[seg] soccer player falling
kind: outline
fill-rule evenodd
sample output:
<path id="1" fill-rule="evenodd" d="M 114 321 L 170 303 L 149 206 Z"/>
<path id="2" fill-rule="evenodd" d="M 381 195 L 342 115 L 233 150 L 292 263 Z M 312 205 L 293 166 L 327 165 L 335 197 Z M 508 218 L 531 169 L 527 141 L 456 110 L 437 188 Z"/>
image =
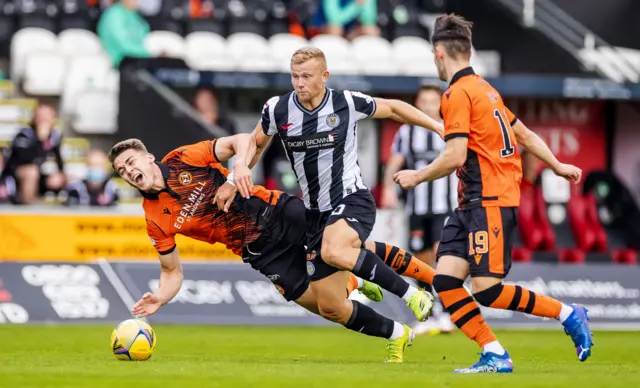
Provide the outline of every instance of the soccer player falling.
<path id="1" fill-rule="evenodd" d="M 301 199 L 276 191 L 270 191 L 255 185 L 247 199 L 235 194 L 235 187 L 229 182 L 228 171 L 219 163 L 230 159 L 236 152 L 238 140 L 251 135 L 241 134 L 179 147 L 157 162 L 139 139 L 129 139 L 116 144 L 109 153 L 109 159 L 117 172 L 126 182 L 140 191 L 144 198 L 143 203 L 148 234 L 152 244 L 158 252 L 161 266 L 160 285 L 154 293 L 148 292 L 132 308 L 133 315 L 143 317 L 151 315 L 176 296 L 182 286 L 183 274 L 175 238 L 179 234 L 213 244 L 220 242 L 239 255 L 256 270 L 269 278 L 284 297 L 315 313 L 335 321 L 331 315 L 321 314 L 316 297 L 309 287 L 310 278 L 307 273 L 306 254 L 304 244 L 307 228 L 306 211 Z M 367 240 L 366 248 L 376 250 L 397 272 L 428 283 L 432 282 L 435 271 L 399 248 Z M 357 287 L 368 299 L 382 301 L 382 292 L 378 286 L 349 274 L 342 284 L 336 284 L 335 294 L 345 298 Z M 404 349 L 400 340 L 392 339 L 387 346 L 390 362 L 401 362 Z M 230 200 L 218 203 L 215 195 L 224 191 L 231 193 Z M 388 330 L 392 331 L 398 325 L 404 334 L 403 324 L 389 320 Z M 371 325 L 366 318 L 361 325 Z"/>
<path id="2" fill-rule="evenodd" d="M 476 302 L 491 308 L 506 309 L 559 320 L 574 343 L 579 361 L 585 361 L 590 355 L 593 344 L 586 309 L 577 305 L 566 305 L 555 299 L 534 293 L 523 287 L 502 283 L 510 269 L 513 234 L 516 228 L 522 172 L 516 141 L 549 166 L 555 174 L 575 183 L 581 180 L 581 170 L 573 165 L 560 163 L 539 136 L 531 131 L 505 106 L 499 93 L 481 77 L 475 74 L 469 63 L 471 51 L 471 23 L 454 14 L 440 16 L 436 21 L 432 39 L 435 61 L 440 79 L 449 83 L 449 87 L 443 95 L 441 109 L 444 121 L 446 146 L 444 152 L 430 165 L 418 171 L 406 170 L 395 173 L 394 180 L 404 188 L 413 187 L 421 182 L 434 180 L 447 175 L 456 169 L 459 180 L 459 207 L 444 226 L 437 254 L 438 262 L 433 285 L 457 326 L 483 349 L 480 360 L 469 368 L 455 370 L 460 373 L 510 373 L 513 369 L 512 360 L 483 319 Z M 463 281 L 470 275 L 472 279 L 473 298 L 463 287 Z"/>

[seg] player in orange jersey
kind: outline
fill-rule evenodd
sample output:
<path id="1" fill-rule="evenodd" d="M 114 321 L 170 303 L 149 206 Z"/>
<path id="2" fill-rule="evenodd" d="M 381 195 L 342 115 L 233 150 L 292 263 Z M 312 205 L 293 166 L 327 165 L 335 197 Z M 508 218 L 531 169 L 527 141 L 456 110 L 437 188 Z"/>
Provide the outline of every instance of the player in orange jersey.
<path id="1" fill-rule="evenodd" d="M 478 373 L 487 372 L 510 373 L 513 368 L 512 360 L 483 319 L 476 302 L 488 307 L 518 311 L 537 316 L 558 319 L 573 340 L 580 361 L 586 360 L 590 354 L 592 343 L 585 307 L 564 304 L 554 299 L 538 294 L 519 286 L 502 284 L 511 266 L 511 254 L 513 234 L 516 228 L 522 173 L 520 157 L 516 145 L 516 141 L 549 166 L 557 174 L 576 184 L 581 180 L 581 170 L 573 165 L 560 163 L 541 139 L 524 125 L 504 104 L 500 95 L 486 80 L 475 74 L 469 63 L 471 51 L 471 23 L 456 15 L 443 15 L 437 19 L 432 39 L 435 61 L 441 79 L 449 82 L 449 87 L 444 93 L 441 105 L 441 114 L 444 120 L 446 146 L 444 152 L 430 165 L 418 171 L 407 170 L 396 173 L 393 180 L 405 188 L 446 176 L 456 169 L 459 180 L 459 207 L 444 226 L 437 254 L 438 264 L 433 285 L 450 313 L 453 321 L 468 337 L 476 341 L 483 350 L 480 360 L 469 368 L 455 370 L 462 373 Z M 473 298 L 463 287 L 463 281 L 470 275 L 472 279 Z"/>
<path id="2" fill-rule="evenodd" d="M 233 198 L 219 207 L 216 198 L 217 193 L 224 190 L 236 192 L 230 182 L 229 172 L 219 163 L 227 160 L 235 154 L 238 139 L 248 135 L 242 134 L 180 147 L 169 153 L 158 164 L 139 139 L 130 139 L 116 144 L 109 153 L 109 159 L 117 173 L 128 183 L 139 190 L 142 195 L 148 234 L 160 257 L 161 266 L 160 287 L 155 293 L 146 293 L 133 308 L 133 314 L 144 317 L 153 314 L 162 306 L 167 303 L 179 292 L 183 277 L 174 235 L 179 234 L 210 243 L 222 243 L 271 280 L 284 297 L 318 314 L 317 300 L 309 287 L 309 276 L 306 269 L 306 251 L 304 245 L 307 227 L 305 207 L 301 199 L 276 191 L 270 191 L 255 185 L 248 199 L 235 194 Z M 397 272 L 431 284 L 435 271 L 397 247 L 368 241 L 366 247 L 375 251 Z M 382 317 L 391 343 L 394 339 L 390 336 L 399 331 L 404 333 L 404 326 L 374 312 L 370 307 L 362 305 L 361 311 L 366 313 L 355 330 L 368 334 L 367 328 L 377 318 Z M 348 294 L 357 287 L 370 299 L 381 301 L 382 293 L 379 287 L 352 275 L 345 286 Z"/>

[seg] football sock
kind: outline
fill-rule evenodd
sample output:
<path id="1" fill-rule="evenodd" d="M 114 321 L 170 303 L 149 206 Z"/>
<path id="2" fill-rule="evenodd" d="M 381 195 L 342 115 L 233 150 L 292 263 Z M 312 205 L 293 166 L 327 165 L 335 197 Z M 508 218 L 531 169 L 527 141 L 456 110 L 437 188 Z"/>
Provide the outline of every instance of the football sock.
<path id="1" fill-rule="evenodd" d="M 558 318 L 561 323 L 564 323 L 565 321 L 571 314 L 574 310 L 572 307 L 565 304 L 562 304 L 562 306 L 561 311 Z"/>
<path id="2" fill-rule="evenodd" d="M 352 314 L 345 326 L 348 329 L 368 335 L 383 338 L 390 339 L 394 333 L 395 322 L 392 320 L 379 314 L 371 308 L 357 301 L 352 300 L 353 308 Z"/>
<path id="3" fill-rule="evenodd" d="M 463 281 L 457 278 L 446 275 L 436 275 L 434 279 L 433 285 L 444 305 L 451 316 L 451 320 L 456 326 L 462 330 L 467 337 L 475 341 L 481 348 L 490 343 L 496 341 L 496 337 L 483 318 L 478 305 L 470 294 L 463 286 Z"/>
<path id="4" fill-rule="evenodd" d="M 365 249 L 361 249 L 360 254 L 352 271 L 352 273 L 364 279 L 368 280 L 377 284 L 384 289 L 402 298 L 411 286 L 395 272 L 383 262 L 381 258 L 371 251 Z"/>
<path id="5" fill-rule="evenodd" d="M 416 280 L 430 285 L 433 283 L 433 279 L 435 275 L 435 271 L 432 267 L 416 258 L 412 254 L 392 245 L 381 242 L 375 242 L 375 251 L 376 255 L 383 259 L 386 264 L 399 274 L 405 276 L 410 277 Z"/>
<path id="6" fill-rule="evenodd" d="M 496 340 L 487 344 L 483 347 L 483 353 L 493 353 L 499 355 L 503 355 L 505 352 L 504 348 L 502 347 L 500 343 Z"/>
<path id="7" fill-rule="evenodd" d="M 525 288 L 516 285 L 506 284 L 497 284 L 485 290 L 474 294 L 475 299 L 484 306 L 495 308 L 522 312 L 540 317 L 559 318 L 562 308 L 562 303 L 552 298 L 532 292 Z"/>
<path id="8" fill-rule="evenodd" d="M 355 290 L 359 288 L 358 281 L 359 278 L 354 275 L 350 272 L 349 277 L 347 284 L 347 297 Z"/>

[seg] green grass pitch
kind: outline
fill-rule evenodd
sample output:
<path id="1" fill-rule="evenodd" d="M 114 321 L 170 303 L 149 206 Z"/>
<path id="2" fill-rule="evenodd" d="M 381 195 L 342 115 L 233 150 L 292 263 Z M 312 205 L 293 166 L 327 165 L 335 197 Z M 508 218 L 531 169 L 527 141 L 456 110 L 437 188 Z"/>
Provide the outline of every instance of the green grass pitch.
<path id="1" fill-rule="evenodd" d="M 0 387 L 77 387 L 88 388 L 111 387 L 220 387 L 299 388 L 322 387 L 334 388 L 403 387 L 497 387 L 503 383 L 510 387 L 608 387 L 640 387 L 640 332 L 596 332 L 594 338 L 596 343 L 592 357 L 585 364 L 577 361 L 570 339 L 560 331 L 497 331 L 498 337 L 511 353 L 516 369 L 512 375 L 453 375 L 452 369 L 469 365 L 477 360 L 477 348 L 459 332 L 451 335 L 419 336 L 408 350 L 403 365 L 389 365 L 382 363 L 385 357 L 384 340 L 359 335 L 340 328 L 174 326 L 168 325 L 154 325 L 158 341 L 156 353 L 146 362 L 120 362 L 110 353 L 109 340 L 112 326 L 0 326 Z"/>

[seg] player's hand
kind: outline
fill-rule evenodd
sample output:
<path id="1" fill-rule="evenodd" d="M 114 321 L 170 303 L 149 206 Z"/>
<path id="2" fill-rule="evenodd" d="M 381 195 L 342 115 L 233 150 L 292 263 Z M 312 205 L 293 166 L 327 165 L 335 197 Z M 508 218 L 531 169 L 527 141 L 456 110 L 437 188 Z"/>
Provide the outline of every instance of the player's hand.
<path id="1" fill-rule="evenodd" d="M 234 183 L 242 197 L 249 199 L 253 188 L 252 176 L 251 171 L 247 166 L 241 165 L 236 165 L 234 169 Z"/>
<path id="2" fill-rule="evenodd" d="M 393 175 L 394 182 L 398 184 L 404 189 L 411 188 L 409 187 L 414 187 L 420 183 L 419 177 L 418 175 L 418 171 L 414 170 L 403 170 L 398 172 Z"/>
<path id="3" fill-rule="evenodd" d="M 225 182 L 217 191 L 213 201 L 219 209 L 227 213 L 235 197 L 237 191 L 236 187 L 228 182 Z"/>
<path id="4" fill-rule="evenodd" d="M 581 169 L 573 165 L 560 163 L 558 167 L 554 171 L 555 174 L 562 177 L 575 184 L 577 184 L 581 181 L 582 171 Z"/>
<path id="5" fill-rule="evenodd" d="M 161 304 L 156 295 L 150 292 L 146 292 L 143 296 L 132 308 L 132 314 L 137 317 L 146 317 L 155 314 L 161 306 Z"/>
<path id="6" fill-rule="evenodd" d="M 393 187 L 385 186 L 382 193 L 382 208 L 388 209 L 395 208 L 398 202 L 398 197 Z"/>

